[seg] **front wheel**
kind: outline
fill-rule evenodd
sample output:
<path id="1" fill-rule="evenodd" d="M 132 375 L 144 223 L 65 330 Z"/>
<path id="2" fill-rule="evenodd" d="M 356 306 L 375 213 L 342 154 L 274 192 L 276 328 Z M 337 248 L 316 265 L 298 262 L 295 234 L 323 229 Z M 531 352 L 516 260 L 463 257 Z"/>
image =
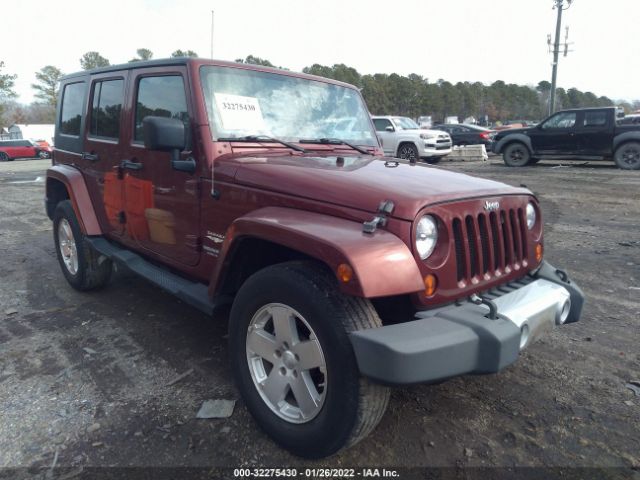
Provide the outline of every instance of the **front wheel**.
<path id="1" fill-rule="evenodd" d="M 397 153 L 397 157 L 403 159 L 409 160 L 411 162 L 415 162 L 418 160 L 419 154 L 417 147 L 411 143 L 402 143 L 398 149 Z"/>
<path id="2" fill-rule="evenodd" d="M 289 262 L 268 267 L 254 274 L 244 283 L 235 299 L 231 312 L 229 334 L 231 362 L 236 382 L 247 407 L 258 423 L 276 442 L 296 455 L 308 458 L 326 457 L 346 446 L 353 445 L 370 433 L 380 421 L 387 407 L 389 395 L 388 388 L 372 383 L 360 376 L 349 336 L 351 331 L 381 326 L 380 319 L 368 300 L 343 295 L 337 288 L 337 281 L 323 266 L 310 262 Z"/>
<path id="3" fill-rule="evenodd" d="M 50 157 L 50 156 L 49 152 L 45 151 L 39 151 L 38 153 L 38 157 L 41 159 L 46 159 Z"/>
<path id="4" fill-rule="evenodd" d="M 0 152 L 0 161 L 9 161 L 10 159 L 7 153 L 3 152 Z"/>
<path id="5" fill-rule="evenodd" d="M 519 143 L 512 143 L 506 147 L 503 153 L 503 158 L 504 162 L 507 166 L 514 167 L 521 167 L 525 166 L 529 163 L 531 155 L 528 149 L 525 144 Z"/>
<path id="6" fill-rule="evenodd" d="M 627 142 L 617 148 L 614 154 L 614 161 L 619 168 L 627 170 L 640 170 L 640 142 Z"/>

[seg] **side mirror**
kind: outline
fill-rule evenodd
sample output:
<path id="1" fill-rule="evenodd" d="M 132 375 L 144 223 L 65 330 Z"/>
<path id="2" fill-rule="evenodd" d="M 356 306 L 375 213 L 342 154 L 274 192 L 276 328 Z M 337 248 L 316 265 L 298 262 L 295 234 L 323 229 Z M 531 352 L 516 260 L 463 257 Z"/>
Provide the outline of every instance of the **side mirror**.
<path id="1" fill-rule="evenodd" d="M 194 159 L 180 160 L 180 152 L 186 148 L 185 124 L 180 120 L 171 118 L 154 116 L 148 116 L 143 119 L 143 135 L 145 147 L 150 150 L 163 151 L 171 152 L 171 161 L 172 167 L 176 170 L 191 173 L 195 172 L 196 165 Z"/>
<path id="2" fill-rule="evenodd" d="M 395 130 L 393 126 L 388 126 L 384 129 L 389 132 L 394 132 Z"/>
<path id="3" fill-rule="evenodd" d="M 183 122 L 177 119 L 154 116 L 148 116 L 143 119 L 143 135 L 145 147 L 151 150 L 166 151 L 178 150 L 178 153 L 184 149 L 186 145 L 185 138 L 185 130 Z"/>

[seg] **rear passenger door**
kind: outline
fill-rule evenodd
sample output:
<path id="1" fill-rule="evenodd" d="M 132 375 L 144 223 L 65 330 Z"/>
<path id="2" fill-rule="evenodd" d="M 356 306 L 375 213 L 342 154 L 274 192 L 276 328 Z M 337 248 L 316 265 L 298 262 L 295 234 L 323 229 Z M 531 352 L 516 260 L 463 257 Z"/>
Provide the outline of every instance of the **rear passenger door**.
<path id="1" fill-rule="evenodd" d="M 201 247 L 199 232 L 200 208 L 199 174 L 173 170 L 169 152 L 151 151 L 145 148 L 143 137 L 143 119 L 148 116 L 157 116 L 181 119 L 185 125 L 187 148 L 181 154 L 181 160 L 193 156 L 196 163 L 196 172 L 200 172 L 202 159 L 192 152 L 194 143 L 191 122 L 193 111 L 186 68 L 182 66 L 132 70 L 127 103 L 129 112 L 125 138 L 126 143 L 122 152 L 126 224 L 125 235 L 128 242 L 135 243 L 144 253 L 156 255 L 171 263 L 192 266 L 198 264 Z"/>
<path id="2" fill-rule="evenodd" d="M 592 111 L 584 111 L 577 130 L 578 144 L 581 155 L 592 156 L 603 156 L 611 154 L 613 144 L 612 140 L 613 124 L 613 115 L 604 110 L 594 110 Z"/>
<path id="3" fill-rule="evenodd" d="M 120 237 L 125 229 L 122 214 L 124 206 L 123 180 L 119 167 L 123 154 L 124 146 L 122 138 L 123 109 L 128 71 L 120 71 L 91 76 L 88 106 L 88 116 L 85 128 L 85 139 L 80 160 L 88 189 L 100 223 L 104 232 Z"/>

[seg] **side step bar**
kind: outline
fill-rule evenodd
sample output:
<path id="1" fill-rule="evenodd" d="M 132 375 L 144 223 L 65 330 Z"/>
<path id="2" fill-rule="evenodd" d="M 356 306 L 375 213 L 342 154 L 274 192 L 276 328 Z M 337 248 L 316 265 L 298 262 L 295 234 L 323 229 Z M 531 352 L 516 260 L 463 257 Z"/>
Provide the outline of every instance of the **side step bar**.
<path id="1" fill-rule="evenodd" d="M 204 284 L 190 281 L 163 269 L 151 263 L 140 256 L 128 250 L 118 246 L 101 237 L 85 237 L 85 241 L 89 243 L 93 249 L 120 265 L 135 273 L 208 315 L 212 315 L 216 308 L 232 302 L 232 296 L 221 296 L 212 300 L 208 294 L 208 287 Z"/>

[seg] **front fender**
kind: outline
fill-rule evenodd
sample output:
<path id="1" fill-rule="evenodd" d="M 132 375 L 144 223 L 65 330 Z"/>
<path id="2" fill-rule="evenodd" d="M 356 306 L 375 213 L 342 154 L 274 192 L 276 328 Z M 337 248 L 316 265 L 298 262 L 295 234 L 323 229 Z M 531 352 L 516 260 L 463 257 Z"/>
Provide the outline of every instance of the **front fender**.
<path id="1" fill-rule="evenodd" d="M 228 258 L 233 245 L 242 237 L 251 237 L 266 240 L 303 253 L 324 263 L 334 272 L 341 263 L 348 263 L 354 271 L 354 278 L 346 283 L 340 282 L 340 288 L 346 294 L 368 298 L 406 294 L 424 290 L 424 285 L 420 272 L 411 251 L 400 238 L 380 228 L 372 234 L 364 234 L 360 223 L 316 213 L 281 207 L 267 207 L 236 219 L 227 231 L 218 262 L 210 284 L 210 294 L 215 294 L 228 269 L 233 268 L 232 259 Z"/>
<path id="2" fill-rule="evenodd" d="M 519 133 L 515 133 L 513 134 L 509 134 L 501 139 L 494 145 L 493 150 L 494 153 L 498 154 L 502 153 L 503 149 L 507 144 L 515 142 L 519 142 L 525 144 L 531 153 L 533 153 L 533 150 L 530 137 L 526 135 Z"/>
<path id="3" fill-rule="evenodd" d="M 52 180 L 59 181 L 65 186 L 83 234 L 88 235 L 102 235 L 103 233 L 101 229 L 90 198 L 86 184 L 82 175 L 77 169 L 68 165 L 60 164 L 50 167 L 47 171 L 46 195 L 48 200 L 52 198 L 51 185 Z"/>

